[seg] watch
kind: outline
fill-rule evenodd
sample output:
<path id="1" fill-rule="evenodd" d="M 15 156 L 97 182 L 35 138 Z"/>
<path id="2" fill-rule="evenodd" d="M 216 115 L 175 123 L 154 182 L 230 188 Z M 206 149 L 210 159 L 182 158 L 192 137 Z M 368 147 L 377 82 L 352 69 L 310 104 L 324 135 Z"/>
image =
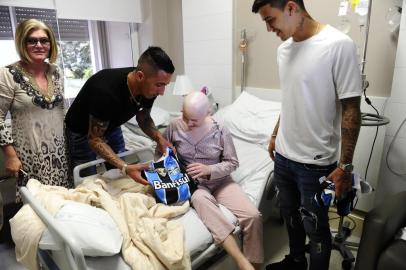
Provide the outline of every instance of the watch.
<path id="1" fill-rule="evenodd" d="M 348 173 L 352 172 L 354 167 L 353 164 L 349 163 L 339 163 L 338 167 L 344 171 L 345 172 L 350 172 Z"/>
<path id="2" fill-rule="evenodd" d="M 124 164 L 121 169 L 121 173 L 125 176 L 127 175 L 127 170 L 128 164 L 124 163 Z"/>

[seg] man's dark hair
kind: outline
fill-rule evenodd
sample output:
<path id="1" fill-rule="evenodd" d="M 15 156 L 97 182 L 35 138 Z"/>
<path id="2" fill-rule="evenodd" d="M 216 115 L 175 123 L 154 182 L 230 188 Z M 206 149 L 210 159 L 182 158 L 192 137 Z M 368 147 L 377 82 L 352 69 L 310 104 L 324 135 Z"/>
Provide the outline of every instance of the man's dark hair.
<path id="1" fill-rule="evenodd" d="M 258 13 L 259 9 L 264 6 L 268 4 L 270 4 L 273 8 L 277 8 L 283 10 L 284 7 L 286 6 L 287 2 L 292 1 L 296 3 L 304 10 L 305 10 L 303 0 L 255 0 L 252 6 L 252 12 L 254 13 Z"/>
<path id="2" fill-rule="evenodd" d="M 143 52 L 139 58 L 137 66 L 137 69 L 149 68 L 152 69 L 152 73 L 156 73 L 160 70 L 162 70 L 166 72 L 166 73 L 173 74 L 175 68 L 169 56 L 159 47 L 150 46 L 148 49 Z"/>

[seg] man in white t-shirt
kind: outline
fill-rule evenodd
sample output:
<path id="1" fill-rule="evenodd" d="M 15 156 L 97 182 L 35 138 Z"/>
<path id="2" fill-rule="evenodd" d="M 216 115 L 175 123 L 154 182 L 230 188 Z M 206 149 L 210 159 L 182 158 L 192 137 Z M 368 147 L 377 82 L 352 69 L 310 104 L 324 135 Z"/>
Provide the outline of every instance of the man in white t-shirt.
<path id="1" fill-rule="evenodd" d="M 360 113 L 360 97 L 362 93 L 361 78 L 355 44 L 350 38 L 329 25 L 324 25 L 314 19 L 307 13 L 302 0 L 255 0 L 251 11 L 259 14 L 266 24 L 268 32 L 273 32 L 284 41 L 278 48 L 277 58 L 282 96 L 282 107 L 279 121 L 274 129 L 268 151 L 275 162 L 275 180 L 280 193 L 280 203 L 282 214 L 286 222 L 289 238 L 290 253 L 280 262 L 268 265 L 265 269 L 307 269 L 307 261 L 305 255 L 305 240 L 307 235 L 310 240 L 310 269 L 328 269 L 332 245 L 328 219 L 328 205 L 318 205 L 314 199 L 321 189 L 319 179 L 324 175 L 336 184 L 336 197 L 342 198 L 351 188 L 352 159 L 359 132 L 361 120 Z"/>

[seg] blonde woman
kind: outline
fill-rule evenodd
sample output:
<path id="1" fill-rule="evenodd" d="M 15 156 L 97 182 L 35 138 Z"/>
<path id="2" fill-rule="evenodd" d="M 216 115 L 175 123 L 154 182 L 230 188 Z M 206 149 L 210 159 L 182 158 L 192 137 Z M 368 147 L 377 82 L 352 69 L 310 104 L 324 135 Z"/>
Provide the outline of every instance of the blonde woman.
<path id="1" fill-rule="evenodd" d="M 20 22 L 16 29 L 15 44 L 21 60 L 0 69 L 0 145 L 4 154 L 6 171 L 11 175 L 15 175 L 18 179 L 18 185 L 26 185 L 27 177 L 18 177 L 20 169 L 27 173 L 28 177 L 37 179 L 45 184 L 71 187 L 72 183 L 68 174 L 68 166 L 64 133 L 63 78 L 58 67 L 54 64 L 57 58 L 58 51 L 54 33 L 47 25 L 33 18 Z M 5 119 L 9 111 L 11 118 L 11 128 L 6 124 Z"/>

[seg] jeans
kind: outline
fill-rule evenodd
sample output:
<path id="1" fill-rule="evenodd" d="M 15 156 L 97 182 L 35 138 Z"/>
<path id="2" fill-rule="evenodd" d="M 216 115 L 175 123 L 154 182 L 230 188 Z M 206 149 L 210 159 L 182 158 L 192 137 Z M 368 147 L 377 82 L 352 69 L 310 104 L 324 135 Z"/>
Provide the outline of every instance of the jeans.
<path id="1" fill-rule="evenodd" d="M 85 135 L 73 132 L 66 128 L 70 161 L 70 168 L 71 170 L 78 165 L 91 161 L 96 160 L 96 154 L 90 147 L 88 142 L 87 133 Z M 126 151 L 125 144 L 122 132 L 121 127 L 117 127 L 111 131 L 106 133 L 103 138 L 116 154 Z M 79 176 L 83 177 L 96 174 L 97 173 L 95 165 L 81 171 Z M 106 164 L 106 169 L 114 168 L 111 164 Z"/>
<path id="2" fill-rule="evenodd" d="M 325 166 L 321 166 L 301 163 L 290 160 L 277 153 L 276 152 L 275 161 L 274 175 L 279 194 L 281 213 L 286 223 L 289 239 L 290 255 L 294 258 L 305 257 L 305 248 L 306 234 L 310 240 L 310 269 L 319 270 L 328 269 L 332 246 L 331 232 L 330 232 L 328 216 L 328 206 L 319 206 L 314 198 L 316 194 L 322 190 L 318 181 L 320 177 L 329 175 L 336 167 L 336 163 Z"/>

